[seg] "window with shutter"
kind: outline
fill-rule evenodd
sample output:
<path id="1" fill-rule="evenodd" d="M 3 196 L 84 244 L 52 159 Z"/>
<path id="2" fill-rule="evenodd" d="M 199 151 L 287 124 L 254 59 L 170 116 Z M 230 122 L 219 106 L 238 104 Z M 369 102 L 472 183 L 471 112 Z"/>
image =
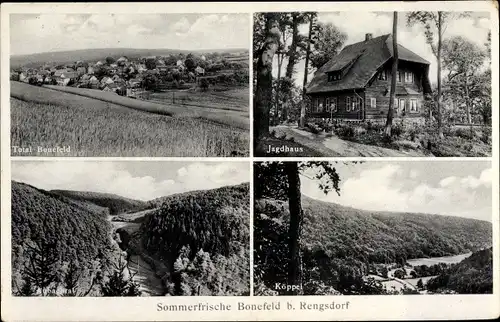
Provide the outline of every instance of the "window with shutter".
<path id="1" fill-rule="evenodd" d="M 371 99 L 370 97 L 370 104 L 371 108 L 376 108 L 376 98 L 372 97 Z"/>
<path id="2" fill-rule="evenodd" d="M 350 97 L 346 97 L 346 110 L 348 113 L 351 109 L 351 99 Z"/>

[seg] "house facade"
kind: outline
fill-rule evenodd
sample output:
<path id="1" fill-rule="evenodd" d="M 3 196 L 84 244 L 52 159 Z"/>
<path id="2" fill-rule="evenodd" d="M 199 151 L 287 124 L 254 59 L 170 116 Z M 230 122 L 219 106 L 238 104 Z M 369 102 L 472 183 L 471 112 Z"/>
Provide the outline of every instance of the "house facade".
<path id="1" fill-rule="evenodd" d="M 385 119 L 389 108 L 393 56 L 392 49 L 392 36 L 388 35 L 372 38 L 371 34 L 366 34 L 364 41 L 347 46 L 316 72 L 306 91 L 311 101 L 306 117 L 311 118 L 329 118 L 364 121 Z M 398 68 L 394 105 L 394 118 L 423 118 L 425 113 L 424 108 L 424 96 L 431 93 L 431 89 L 428 74 L 430 63 L 421 57 L 402 46 L 398 44 Z"/>

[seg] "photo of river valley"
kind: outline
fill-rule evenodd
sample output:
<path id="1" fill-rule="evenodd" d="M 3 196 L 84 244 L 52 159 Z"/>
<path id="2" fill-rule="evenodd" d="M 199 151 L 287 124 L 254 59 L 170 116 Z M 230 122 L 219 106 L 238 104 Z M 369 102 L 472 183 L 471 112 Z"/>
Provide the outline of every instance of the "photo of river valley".
<path id="1" fill-rule="evenodd" d="M 43 162 L 13 161 L 12 166 L 12 292 L 14 296 L 210 296 L 242 296 L 250 294 L 249 217 L 249 181 L 250 171 L 248 162 L 191 162 L 175 161 L 163 162 L 59 161 Z"/>
<path id="2" fill-rule="evenodd" d="M 306 161 L 302 162 L 254 162 L 254 294 L 262 296 L 283 295 L 371 295 L 442 294 L 489 294 L 493 293 L 492 244 L 492 169 L 489 161 L 447 162 L 408 161 L 402 162 L 387 161 L 343 162 Z"/>

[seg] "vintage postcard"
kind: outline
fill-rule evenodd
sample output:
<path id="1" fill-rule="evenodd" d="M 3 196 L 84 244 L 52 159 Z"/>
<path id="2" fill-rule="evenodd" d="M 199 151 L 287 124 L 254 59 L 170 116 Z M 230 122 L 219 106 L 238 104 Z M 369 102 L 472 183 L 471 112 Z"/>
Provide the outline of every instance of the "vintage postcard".
<path id="1" fill-rule="evenodd" d="M 494 319 L 500 317 L 499 90 L 499 8 L 491 1 L 347 2 L 29 3 L 1 4 L 1 246 L 1 321 L 282 321 L 447 320 Z"/>

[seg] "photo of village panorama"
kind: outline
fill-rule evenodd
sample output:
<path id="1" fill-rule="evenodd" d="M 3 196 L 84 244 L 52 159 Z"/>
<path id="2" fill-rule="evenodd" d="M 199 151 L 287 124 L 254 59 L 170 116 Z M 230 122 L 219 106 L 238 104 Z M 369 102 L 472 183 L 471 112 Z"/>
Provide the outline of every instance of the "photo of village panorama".
<path id="1" fill-rule="evenodd" d="M 57 14 L 11 14 L 10 22 L 11 155 L 16 156 L 208 156 L 236 157 L 249 155 L 249 55 L 248 46 L 250 34 L 248 14 L 96 14 L 65 15 Z"/>
<path id="2" fill-rule="evenodd" d="M 470 157 L 491 156 L 491 30 L 489 14 L 480 12 L 419 12 L 300 12 L 256 13 L 254 19 L 253 52 L 254 76 L 254 148 L 257 156 L 382 156 Z"/>

